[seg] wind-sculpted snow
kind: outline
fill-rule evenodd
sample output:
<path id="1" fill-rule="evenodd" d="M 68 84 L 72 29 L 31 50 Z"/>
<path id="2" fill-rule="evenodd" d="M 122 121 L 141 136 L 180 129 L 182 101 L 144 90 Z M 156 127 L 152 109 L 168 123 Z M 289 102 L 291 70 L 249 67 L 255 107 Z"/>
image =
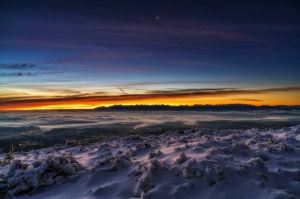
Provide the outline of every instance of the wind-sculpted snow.
<path id="1" fill-rule="evenodd" d="M 108 138 L 99 143 L 87 146 L 62 147 L 37 150 L 26 153 L 14 154 L 15 158 L 8 167 L 4 165 L 1 169 L 2 174 L 1 191 L 3 197 L 10 198 L 16 197 L 25 198 L 104 198 L 109 199 L 128 198 L 157 199 L 192 198 L 210 198 L 219 199 L 236 198 L 289 199 L 300 198 L 300 125 L 276 130 L 268 129 L 230 130 L 194 129 L 183 131 L 169 132 L 159 135 L 139 136 L 135 135 L 122 137 Z"/>

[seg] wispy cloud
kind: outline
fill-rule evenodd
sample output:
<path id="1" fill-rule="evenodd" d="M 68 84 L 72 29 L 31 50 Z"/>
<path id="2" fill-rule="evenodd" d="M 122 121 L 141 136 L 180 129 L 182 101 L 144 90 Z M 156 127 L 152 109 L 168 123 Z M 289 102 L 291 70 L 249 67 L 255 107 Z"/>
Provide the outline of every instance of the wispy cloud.
<path id="1" fill-rule="evenodd" d="M 31 76 L 35 75 L 32 71 L 37 67 L 35 64 L 25 63 L 16 63 L 14 64 L 0 63 L 0 77 L 18 77 L 27 76 Z"/>
<path id="2" fill-rule="evenodd" d="M 263 100 L 258 99 L 244 98 L 234 98 L 230 100 L 237 101 L 252 102 L 262 102 Z"/>
<path id="3" fill-rule="evenodd" d="M 11 77 L 16 76 L 14 77 L 28 76 L 32 76 L 34 75 L 30 72 L 24 72 L 26 73 L 22 72 L 16 72 L 14 73 L 0 73 L 0 78 L 1 76 L 4 77 Z"/>
<path id="4" fill-rule="evenodd" d="M 191 81 L 187 80 L 185 81 L 156 81 L 150 82 L 152 81 L 146 82 L 137 82 L 122 84 L 123 87 L 127 87 L 144 86 L 161 85 L 184 84 L 225 84 L 238 83 L 237 81 L 223 80 L 206 80 L 208 81 L 202 80 L 193 80 Z"/>
<path id="5" fill-rule="evenodd" d="M 9 64 L 2 63 L 1 65 L 0 63 L 0 69 L 28 69 L 36 67 L 36 65 L 32 64 L 25 63 Z"/>

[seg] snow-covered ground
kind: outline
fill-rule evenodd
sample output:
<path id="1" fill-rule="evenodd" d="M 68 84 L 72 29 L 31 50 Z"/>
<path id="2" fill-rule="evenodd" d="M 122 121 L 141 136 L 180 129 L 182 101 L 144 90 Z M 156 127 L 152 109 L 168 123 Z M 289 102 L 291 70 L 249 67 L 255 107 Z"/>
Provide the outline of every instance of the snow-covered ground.
<path id="1" fill-rule="evenodd" d="M 37 199 L 56 199 L 77 198 L 88 199 L 101 198 L 105 199 L 138 198 L 168 199 L 175 198 L 194 199 L 198 198 L 229 199 L 261 199 L 271 199 L 300 198 L 300 125 L 276 130 L 265 129 L 229 130 L 193 129 L 180 132 L 167 132 L 161 135 L 141 136 L 129 136 L 107 139 L 93 145 L 68 147 L 50 148 L 31 151 L 27 153 L 20 153 L 14 154 L 14 159 L 10 165 L 0 167 L 0 193 L 0 197 L 11 198 L 16 197 L 26 199 L 32 198 Z M 1 159 L 5 158 L 3 153 Z"/>

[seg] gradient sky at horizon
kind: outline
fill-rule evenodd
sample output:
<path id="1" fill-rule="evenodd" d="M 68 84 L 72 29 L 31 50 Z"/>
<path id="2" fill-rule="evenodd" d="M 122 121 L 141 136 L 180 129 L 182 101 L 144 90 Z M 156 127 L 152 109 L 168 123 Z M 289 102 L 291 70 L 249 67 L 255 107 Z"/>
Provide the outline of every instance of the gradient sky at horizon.
<path id="1" fill-rule="evenodd" d="M 264 104 L 271 105 L 282 104 L 291 105 L 300 104 L 300 22 L 300 2 L 295 0 L 279 1 L 135 1 L 55 0 L 29 0 L 25 1 L 9 0 L 1 0 L 0 8 L 0 110 L 27 109 L 76 108 L 91 108 L 102 105 L 123 104 L 213 104 L 242 103 L 259 105 Z"/>

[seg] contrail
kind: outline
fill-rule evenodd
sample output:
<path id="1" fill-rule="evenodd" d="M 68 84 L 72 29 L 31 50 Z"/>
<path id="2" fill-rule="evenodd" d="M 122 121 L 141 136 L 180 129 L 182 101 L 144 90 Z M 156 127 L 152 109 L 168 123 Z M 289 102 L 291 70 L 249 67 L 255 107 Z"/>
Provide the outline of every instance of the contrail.
<path id="1" fill-rule="evenodd" d="M 129 93 L 126 92 L 121 88 L 115 85 L 115 87 L 119 89 L 122 93 L 127 94 Z"/>

